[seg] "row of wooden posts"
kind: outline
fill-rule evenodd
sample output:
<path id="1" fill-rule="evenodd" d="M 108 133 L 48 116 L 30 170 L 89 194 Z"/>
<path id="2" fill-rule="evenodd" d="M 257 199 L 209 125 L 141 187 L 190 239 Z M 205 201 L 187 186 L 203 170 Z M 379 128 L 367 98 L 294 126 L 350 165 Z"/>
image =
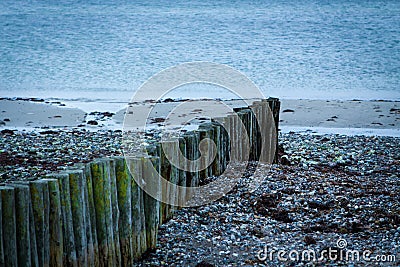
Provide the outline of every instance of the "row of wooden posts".
<path id="1" fill-rule="evenodd" d="M 230 160 L 241 160 L 240 150 L 234 155 L 230 152 L 233 145 L 228 138 L 240 133 L 235 127 L 235 120 L 229 114 L 225 119 L 228 123 L 226 129 L 216 120 L 200 125 L 198 130 L 187 132 L 180 137 L 179 146 L 183 155 L 189 159 L 196 159 L 200 154 L 198 146 L 201 140 L 207 137 L 213 140 L 216 145 L 216 157 L 208 167 L 201 171 L 191 170 L 181 170 L 168 162 L 159 142 L 151 145 L 146 149 L 152 160 L 148 161 L 141 157 L 116 157 L 99 159 L 87 164 L 79 164 L 68 170 L 33 181 L 18 181 L 0 186 L 0 266 L 132 266 L 135 260 L 139 259 L 143 253 L 156 247 L 158 226 L 171 218 L 174 212 L 190 196 L 190 187 L 182 196 L 174 192 L 167 192 L 170 198 L 176 199 L 168 204 L 163 203 L 146 194 L 137 182 L 149 173 L 149 168 L 153 167 L 165 178 L 175 184 L 191 187 L 198 186 L 201 180 L 209 176 L 221 174 Z M 253 103 L 258 113 L 246 108 L 236 109 L 237 114 L 245 126 L 251 146 L 250 153 L 250 160 L 261 160 L 263 156 L 261 145 L 262 141 L 277 144 L 267 138 L 277 138 L 274 134 L 264 135 L 260 133 L 278 125 L 279 116 L 279 100 L 274 98 Z M 269 121 L 266 115 L 271 109 L 274 121 Z"/>

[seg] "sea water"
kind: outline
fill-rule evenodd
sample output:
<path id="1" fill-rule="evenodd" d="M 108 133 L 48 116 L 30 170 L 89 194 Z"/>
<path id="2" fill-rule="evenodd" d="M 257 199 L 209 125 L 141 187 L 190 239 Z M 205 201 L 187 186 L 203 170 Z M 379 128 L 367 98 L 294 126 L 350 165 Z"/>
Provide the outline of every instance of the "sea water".
<path id="1" fill-rule="evenodd" d="M 142 83 L 161 70 L 181 63 L 193 61 L 209 61 L 228 65 L 247 75 L 266 95 L 286 98 L 331 99 L 400 99 L 400 1 L 366 1 L 362 0 L 344 1 L 291 1 L 219 1 L 215 0 L 187 1 L 114 1 L 42 1 L 21 1 L 1 0 L 0 5 L 0 96 L 32 96 L 76 100 L 120 102 L 128 101 L 132 94 Z M 183 97 L 224 97 L 223 91 L 208 86 L 196 88 L 192 86 L 174 95 Z"/>

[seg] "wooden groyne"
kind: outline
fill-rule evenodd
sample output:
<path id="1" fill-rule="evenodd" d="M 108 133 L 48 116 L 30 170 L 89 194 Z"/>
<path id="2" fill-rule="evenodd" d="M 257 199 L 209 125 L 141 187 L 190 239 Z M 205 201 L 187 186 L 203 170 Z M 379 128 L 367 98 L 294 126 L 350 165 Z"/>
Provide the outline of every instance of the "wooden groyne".
<path id="1" fill-rule="evenodd" d="M 197 130 L 186 132 L 179 137 L 179 151 L 172 152 L 186 164 L 184 168 L 179 168 L 170 163 L 162 147 L 170 145 L 167 141 L 157 141 L 147 146 L 148 156 L 116 157 L 99 159 L 87 164 L 78 164 L 65 171 L 51 175 L 35 181 L 18 181 L 0 186 L 0 266 L 130 266 L 148 250 L 154 249 L 156 245 L 158 227 L 173 216 L 174 210 L 184 205 L 191 195 L 191 187 L 195 187 L 207 177 L 221 175 L 230 161 L 258 160 L 264 162 L 272 162 L 274 156 L 270 153 L 276 151 L 277 137 L 276 131 L 279 120 L 279 99 L 272 98 L 255 102 L 249 107 L 235 109 L 236 113 L 201 124 Z M 170 204 L 163 203 L 148 195 L 142 182 L 153 174 L 152 167 L 167 180 L 186 189 L 174 191 L 172 187 L 164 188 L 159 184 L 157 189 Z M 214 157 L 205 157 L 202 163 L 207 168 L 201 169 L 192 162 L 200 157 L 202 149 L 213 152 Z M 202 142 L 207 138 L 214 142 Z M 155 180 L 159 177 L 149 177 Z M 190 159 L 184 162 L 183 158 Z"/>

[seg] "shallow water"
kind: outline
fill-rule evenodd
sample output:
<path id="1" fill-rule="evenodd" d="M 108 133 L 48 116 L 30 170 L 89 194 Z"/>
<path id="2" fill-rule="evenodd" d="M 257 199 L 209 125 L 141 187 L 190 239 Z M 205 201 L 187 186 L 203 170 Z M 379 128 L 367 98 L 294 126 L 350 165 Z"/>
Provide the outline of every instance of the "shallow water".
<path id="1" fill-rule="evenodd" d="M 264 94 L 283 98 L 352 99 L 400 99 L 400 1 L 394 1 L 274 1 L 169 1 L 165 3 L 150 1 L 144 4 L 110 1 L 103 5 L 96 1 L 11 1 L 5 0 L 0 2 L 0 96 L 33 96 L 75 99 L 96 99 L 127 100 L 139 85 L 164 68 L 188 61 L 210 61 L 229 65 L 245 73 L 260 87 Z M 183 97 L 193 95 L 212 97 L 214 92 L 206 88 L 181 92 Z"/>

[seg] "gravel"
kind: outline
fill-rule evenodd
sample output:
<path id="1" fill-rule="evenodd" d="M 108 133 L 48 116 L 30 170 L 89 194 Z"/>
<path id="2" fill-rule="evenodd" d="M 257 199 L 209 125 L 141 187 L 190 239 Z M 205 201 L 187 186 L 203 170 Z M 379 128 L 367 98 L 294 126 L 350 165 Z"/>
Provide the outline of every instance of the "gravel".
<path id="1" fill-rule="evenodd" d="M 97 158 L 114 155 L 121 155 L 121 149 L 122 131 L 99 131 L 93 132 L 85 130 L 78 130 L 46 130 L 39 132 L 31 132 L 3 130 L 0 135 L 0 183 L 5 183 L 14 180 L 34 180 L 44 176 L 49 173 L 56 171 L 65 169 L 77 163 L 85 163 Z"/>
<path id="2" fill-rule="evenodd" d="M 320 266 L 369 266 L 377 263 L 365 261 L 361 254 L 367 250 L 371 251 L 370 258 L 380 255 L 395 255 L 397 261 L 393 263 L 386 262 L 381 264 L 398 267 L 400 256 L 400 207 L 399 203 L 400 183 L 400 138 L 329 135 L 303 135 L 291 133 L 280 135 L 281 152 L 285 165 L 273 165 L 270 171 L 264 169 L 265 180 L 255 192 L 249 193 L 245 186 L 252 174 L 250 171 L 247 178 L 243 178 L 231 192 L 217 201 L 205 206 L 194 208 L 184 208 L 177 211 L 174 218 L 160 228 L 156 250 L 145 255 L 144 259 L 136 263 L 137 266 L 274 266 L 278 265 L 293 266 L 315 265 Z M 305 250 L 314 250 L 319 257 L 323 250 L 332 251 L 332 255 L 316 261 L 308 261 L 306 256 L 302 261 L 301 254 Z M 295 249 L 299 254 L 299 261 L 293 253 L 293 260 L 280 261 L 275 251 L 270 260 L 269 253 L 273 249 L 289 252 Z M 360 262 L 350 257 L 346 261 L 346 252 L 352 250 L 359 250 Z M 335 253 L 342 253 L 342 260 L 334 260 Z M 268 252 L 266 258 L 264 252 L 266 247 Z M 289 258 L 287 253 L 283 258 Z"/>

